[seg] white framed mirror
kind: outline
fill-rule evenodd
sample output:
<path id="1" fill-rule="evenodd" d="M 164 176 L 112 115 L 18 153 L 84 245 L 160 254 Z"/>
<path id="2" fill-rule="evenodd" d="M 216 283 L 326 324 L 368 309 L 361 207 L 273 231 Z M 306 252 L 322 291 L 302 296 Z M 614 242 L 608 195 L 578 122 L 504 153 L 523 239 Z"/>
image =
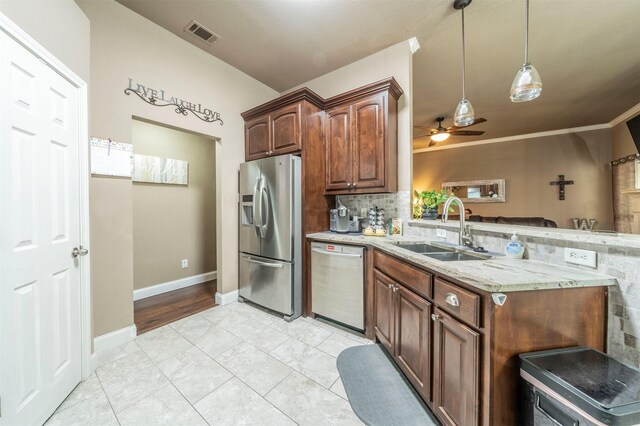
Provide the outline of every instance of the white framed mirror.
<path id="1" fill-rule="evenodd" d="M 448 195 L 456 195 L 465 203 L 506 203 L 505 179 L 486 179 L 484 180 L 461 181 L 455 182 L 442 182 L 442 188 L 445 189 Z"/>

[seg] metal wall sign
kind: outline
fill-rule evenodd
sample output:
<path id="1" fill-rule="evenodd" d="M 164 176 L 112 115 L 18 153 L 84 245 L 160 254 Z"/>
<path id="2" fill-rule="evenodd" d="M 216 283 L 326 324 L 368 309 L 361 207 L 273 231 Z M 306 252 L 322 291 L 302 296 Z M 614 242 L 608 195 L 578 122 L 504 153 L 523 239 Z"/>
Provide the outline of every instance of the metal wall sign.
<path id="1" fill-rule="evenodd" d="M 162 107 L 171 106 L 175 107 L 175 112 L 186 116 L 190 112 L 195 116 L 203 121 L 211 123 L 218 122 L 223 126 L 223 121 L 219 112 L 216 112 L 209 108 L 203 108 L 200 103 L 194 103 L 166 94 L 165 90 L 157 90 L 134 82 L 132 78 L 128 78 L 129 82 L 128 86 L 124 91 L 125 95 L 135 94 L 141 99 L 150 105 Z"/>

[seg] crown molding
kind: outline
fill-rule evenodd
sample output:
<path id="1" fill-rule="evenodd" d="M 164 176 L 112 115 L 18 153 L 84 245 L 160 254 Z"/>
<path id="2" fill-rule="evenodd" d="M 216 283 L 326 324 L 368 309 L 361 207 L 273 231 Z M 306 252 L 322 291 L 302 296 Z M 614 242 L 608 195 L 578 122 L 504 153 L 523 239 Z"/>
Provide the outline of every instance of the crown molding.
<path id="1" fill-rule="evenodd" d="M 611 125 L 611 127 L 615 126 L 620 123 L 627 120 L 640 113 L 640 103 L 636 104 L 636 105 L 612 120 L 609 124 Z"/>
<path id="2" fill-rule="evenodd" d="M 520 140 L 541 137 L 598 130 L 610 128 L 628 120 L 636 115 L 640 114 L 640 102 L 609 122 L 600 124 L 541 132 L 497 138 L 473 141 L 465 143 L 451 144 L 438 147 L 424 148 L 413 150 L 413 154 L 428 152 L 479 145 L 506 142 L 516 140 Z"/>
<path id="3" fill-rule="evenodd" d="M 612 127 L 610 123 L 601 124 L 586 126 L 563 129 L 519 135 L 497 138 L 460 143 L 441 146 L 439 147 L 425 148 L 413 150 L 413 153 L 433 152 L 435 151 L 460 148 L 479 145 L 499 143 L 511 141 L 543 137 L 566 134 L 608 129 Z"/>

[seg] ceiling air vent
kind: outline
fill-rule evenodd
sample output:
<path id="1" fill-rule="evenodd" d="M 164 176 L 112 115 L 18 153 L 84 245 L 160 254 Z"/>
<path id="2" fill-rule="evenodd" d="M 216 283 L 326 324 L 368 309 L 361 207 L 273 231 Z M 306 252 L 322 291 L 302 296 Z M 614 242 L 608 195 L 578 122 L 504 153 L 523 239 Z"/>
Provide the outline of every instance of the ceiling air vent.
<path id="1" fill-rule="evenodd" d="M 212 31 L 206 28 L 196 21 L 192 20 L 183 30 L 191 33 L 200 39 L 210 44 L 212 44 L 222 37 L 216 34 Z"/>

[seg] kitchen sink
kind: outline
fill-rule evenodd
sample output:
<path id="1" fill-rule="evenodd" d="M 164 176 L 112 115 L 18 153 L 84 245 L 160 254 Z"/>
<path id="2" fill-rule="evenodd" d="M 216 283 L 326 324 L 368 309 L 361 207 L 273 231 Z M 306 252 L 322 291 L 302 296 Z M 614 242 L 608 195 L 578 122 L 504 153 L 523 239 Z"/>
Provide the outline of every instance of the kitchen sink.
<path id="1" fill-rule="evenodd" d="M 490 256 L 486 256 L 474 254 L 469 254 L 461 252 L 443 252 L 439 253 L 423 253 L 424 255 L 437 260 L 444 261 L 457 261 L 480 260 L 486 260 L 490 258 Z"/>
<path id="2" fill-rule="evenodd" d="M 453 247 L 444 247 L 427 243 L 409 242 L 396 242 L 395 245 L 401 248 L 442 261 L 456 261 L 479 260 L 486 260 L 492 257 L 489 255 L 485 255 L 474 252 L 468 249 Z"/>
<path id="3" fill-rule="evenodd" d="M 445 253 L 452 252 L 455 250 L 452 248 L 446 248 L 440 247 L 425 243 L 403 242 L 399 242 L 395 244 L 401 248 L 409 250 L 419 254 L 434 253 Z"/>

